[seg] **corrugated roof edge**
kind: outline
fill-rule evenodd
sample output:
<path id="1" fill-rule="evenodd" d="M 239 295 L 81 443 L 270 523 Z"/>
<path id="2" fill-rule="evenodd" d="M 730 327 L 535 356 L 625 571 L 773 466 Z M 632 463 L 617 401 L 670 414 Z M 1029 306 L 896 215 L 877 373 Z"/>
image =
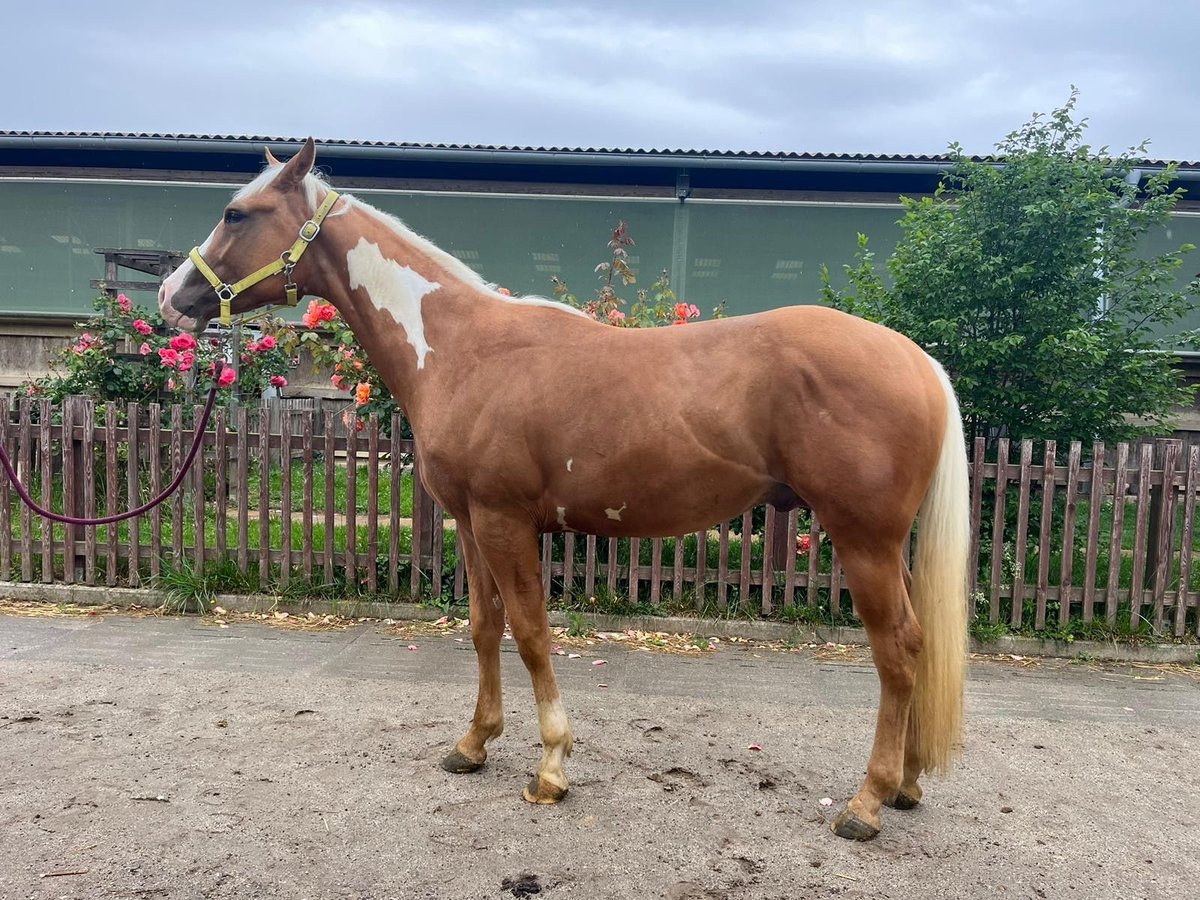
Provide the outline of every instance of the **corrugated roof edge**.
<path id="1" fill-rule="evenodd" d="M 500 154 L 515 153 L 578 155 L 601 155 L 617 157 L 656 157 L 680 160 L 706 159 L 876 163 L 950 164 L 951 158 L 945 155 L 911 154 L 881 154 L 697 149 L 535 146 L 376 141 L 317 138 L 317 143 L 325 148 L 350 147 L 374 148 L 382 150 L 470 151 Z M 301 143 L 303 138 L 263 135 L 182 134 L 147 132 L 37 131 L 0 130 L 0 139 L 118 140 L 145 141 L 149 145 L 156 141 L 185 142 L 189 141 L 287 145 Z M 1200 161 L 1175 161 L 1159 159 L 1137 160 L 1138 165 L 1161 168 L 1174 162 L 1180 170 L 1200 170 Z M 999 157 L 972 155 L 974 161 L 998 161 Z"/>

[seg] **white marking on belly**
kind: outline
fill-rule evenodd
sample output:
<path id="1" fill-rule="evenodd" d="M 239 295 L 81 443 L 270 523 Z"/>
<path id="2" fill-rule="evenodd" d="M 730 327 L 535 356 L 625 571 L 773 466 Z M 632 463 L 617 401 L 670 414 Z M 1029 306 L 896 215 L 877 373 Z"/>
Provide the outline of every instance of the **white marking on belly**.
<path id="1" fill-rule="evenodd" d="M 377 309 L 390 313 L 396 323 L 404 328 L 407 340 L 417 353 L 417 369 L 423 368 L 426 354 L 432 350 L 425 339 L 421 309 L 422 298 L 442 287 L 439 283 L 429 281 L 412 269 L 384 256 L 378 245 L 362 239 L 346 254 L 351 289 L 364 288 Z"/>
<path id="2" fill-rule="evenodd" d="M 566 513 L 566 507 L 560 505 L 557 509 L 557 518 L 558 524 L 565 527 L 567 523 L 565 519 Z"/>
<path id="3" fill-rule="evenodd" d="M 573 458 L 568 458 L 566 462 L 566 467 L 568 472 L 572 472 Z"/>
<path id="4" fill-rule="evenodd" d="M 627 507 L 627 503 L 625 503 L 619 509 L 607 508 L 605 510 L 607 517 L 612 520 L 620 521 L 622 517 L 621 514 Z"/>

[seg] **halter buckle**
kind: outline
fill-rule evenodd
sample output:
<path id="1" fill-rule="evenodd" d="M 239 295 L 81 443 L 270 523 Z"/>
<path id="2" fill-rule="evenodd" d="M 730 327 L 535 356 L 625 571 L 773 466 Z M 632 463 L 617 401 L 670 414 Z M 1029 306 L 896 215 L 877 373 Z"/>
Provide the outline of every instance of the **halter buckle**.
<path id="1" fill-rule="evenodd" d="M 299 231 L 299 238 L 307 243 L 311 243 L 319 234 L 321 229 L 321 224 L 309 218 L 301 227 Z"/>
<path id="2" fill-rule="evenodd" d="M 224 303 L 229 303 L 236 295 L 232 285 L 225 283 L 216 289 L 216 296 Z"/>
<path id="3" fill-rule="evenodd" d="M 290 307 L 298 306 L 299 301 L 298 285 L 293 279 L 292 274 L 296 264 L 289 261 L 290 255 L 290 250 L 282 255 L 285 263 L 282 273 L 285 279 L 284 290 L 285 288 L 286 305 Z"/>

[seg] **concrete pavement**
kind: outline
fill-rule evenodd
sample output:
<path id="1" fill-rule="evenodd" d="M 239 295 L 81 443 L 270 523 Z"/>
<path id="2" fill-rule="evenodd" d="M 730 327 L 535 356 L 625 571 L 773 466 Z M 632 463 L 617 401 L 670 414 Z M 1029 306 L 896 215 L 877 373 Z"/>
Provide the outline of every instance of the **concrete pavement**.
<path id="1" fill-rule="evenodd" d="M 878 686 L 869 659 L 845 662 L 729 644 L 696 658 L 596 645 L 554 662 L 577 739 L 570 796 L 556 808 L 529 808 L 517 794 L 538 756 L 536 722 L 527 679 L 510 640 L 503 655 L 507 730 L 479 775 L 450 777 L 435 764 L 464 728 L 474 701 L 475 664 L 468 636 L 401 637 L 375 625 L 313 632 L 239 623 L 223 629 L 198 619 L 99 616 L 0 620 L 0 897 L 511 897 L 538 889 L 544 897 L 1184 897 L 1200 882 L 1200 681 L 1163 670 L 1128 666 L 976 661 L 970 670 L 965 760 L 949 778 L 927 782 L 927 802 L 911 813 L 887 811 L 880 839 L 863 846 L 838 840 L 824 825 L 857 787 L 869 749 Z"/>

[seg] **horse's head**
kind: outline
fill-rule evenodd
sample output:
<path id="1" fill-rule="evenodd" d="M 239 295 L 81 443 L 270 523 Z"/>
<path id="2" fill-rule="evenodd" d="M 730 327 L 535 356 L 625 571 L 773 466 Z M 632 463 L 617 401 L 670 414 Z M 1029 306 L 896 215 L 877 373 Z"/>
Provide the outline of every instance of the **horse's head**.
<path id="1" fill-rule="evenodd" d="M 233 312 L 242 313 L 263 306 L 284 304 L 288 297 L 287 286 L 297 278 L 292 269 L 306 241 L 297 239 L 307 233 L 309 241 L 319 229 L 305 226 L 314 216 L 317 199 L 311 196 L 305 180 L 315 160 L 315 145 L 310 137 L 299 152 L 283 165 L 267 151 L 268 169 L 233 197 L 216 228 L 162 284 L 159 293 L 160 312 L 168 324 L 184 330 L 197 331 L 222 312 L 222 299 Z M 293 295 L 297 285 L 289 285 Z"/>

